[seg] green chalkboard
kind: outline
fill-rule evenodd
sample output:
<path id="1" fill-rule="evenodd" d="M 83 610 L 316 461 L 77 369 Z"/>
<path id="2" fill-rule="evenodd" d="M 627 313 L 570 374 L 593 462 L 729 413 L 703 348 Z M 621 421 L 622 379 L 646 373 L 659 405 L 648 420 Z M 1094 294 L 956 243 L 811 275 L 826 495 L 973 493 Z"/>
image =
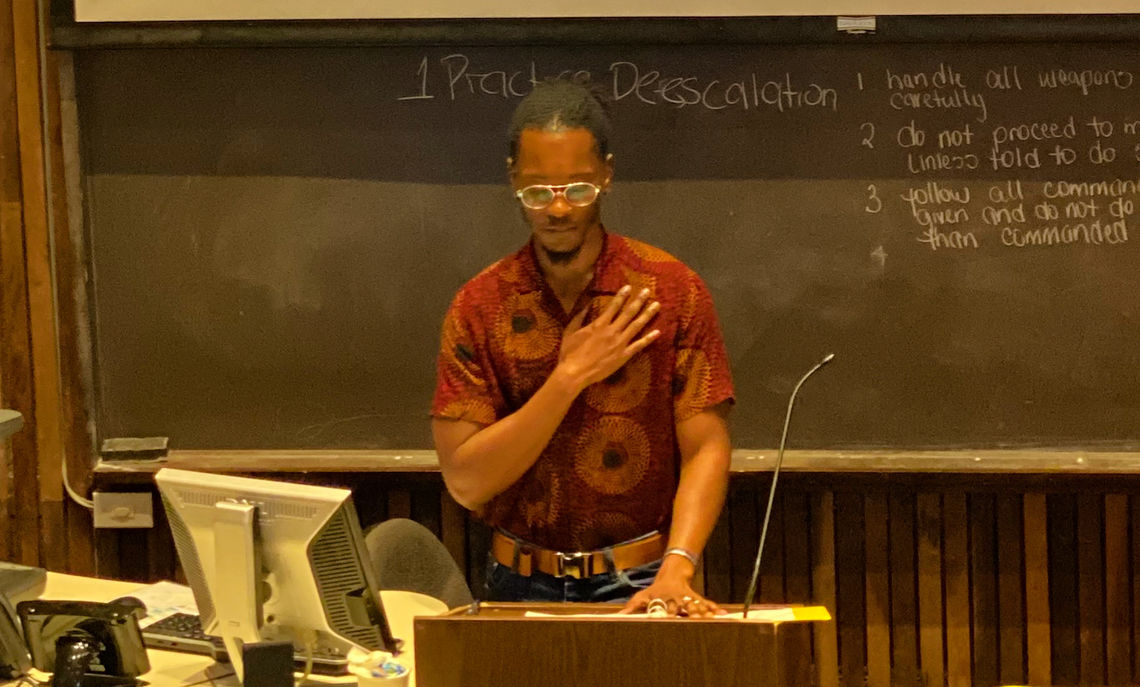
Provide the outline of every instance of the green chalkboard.
<path id="1" fill-rule="evenodd" d="M 75 53 L 91 255 L 99 430 L 102 436 L 164 435 L 174 448 L 430 448 L 428 416 L 440 319 L 454 291 L 481 268 L 522 244 L 528 236 L 505 184 L 505 129 L 509 113 L 533 80 L 564 73 L 586 73 L 614 97 L 617 182 L 603 213 L 610 229 L 662 246 L 697 269 L 714 292 L 739 391 L 733 435 L 738 448 L 773 447 L 790 387 L 823 353 L 836 352 L 836 362 L 803 390 L 795 445 L 812 448 L 1065 446 L 1140 447 L 1140 49 L 1133 44 L 941 44 L 506 47 L 214 48 L 96 50 Z"/>

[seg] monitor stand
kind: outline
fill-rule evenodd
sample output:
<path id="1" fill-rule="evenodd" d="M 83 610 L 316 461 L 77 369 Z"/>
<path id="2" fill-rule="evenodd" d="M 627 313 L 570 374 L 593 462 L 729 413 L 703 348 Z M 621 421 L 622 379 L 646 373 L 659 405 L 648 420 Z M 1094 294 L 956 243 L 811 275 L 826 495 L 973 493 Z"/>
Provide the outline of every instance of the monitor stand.
<path id="1" fill-rule="evenodd" d="M 214 505 L 218 512 L 214 522 L 215 566 L 219 566 L 221 561 L 226 561 L 226 574 L 214 574 L 217 589 L 213 590 L 215 613 L 217 624 L 214 632 L 222 638 L 238 679 L 244 680 L 242 649 L 243 644 L 262 641 L 261 561 L 256 543 L 257 507 L 251 504 L 226 502 L 219 502 Z"/>

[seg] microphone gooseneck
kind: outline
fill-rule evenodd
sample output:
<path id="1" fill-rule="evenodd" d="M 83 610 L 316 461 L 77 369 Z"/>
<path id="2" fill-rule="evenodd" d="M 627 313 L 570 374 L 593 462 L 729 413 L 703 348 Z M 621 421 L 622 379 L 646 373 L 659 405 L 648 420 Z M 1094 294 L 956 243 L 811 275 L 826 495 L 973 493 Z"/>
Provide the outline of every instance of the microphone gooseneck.
<path id="1" fill-rule="evenodd" d="M 783 458 L 790 421 L 795 400 L 799 390 L 806 380 L 822 367 L 834 359 L 835 353 L 829 353 L 806 373 L 800 379 L 794 388 L 788 402 L 783 429 L 771 483 L 766 510 L 764 516 L 760 541 L 750 582 L 745 597 L 742 616 L 746 619 L 755 594 L 767 532 L 770 520 L 779 473 Z"/>

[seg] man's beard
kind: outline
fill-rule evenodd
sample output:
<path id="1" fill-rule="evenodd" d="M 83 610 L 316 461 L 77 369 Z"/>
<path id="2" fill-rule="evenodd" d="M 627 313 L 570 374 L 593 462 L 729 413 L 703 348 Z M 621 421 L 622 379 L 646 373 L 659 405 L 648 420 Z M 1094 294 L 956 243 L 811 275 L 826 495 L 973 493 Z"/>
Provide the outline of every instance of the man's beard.
<path id="1" fill-rule="evenodd" d="M 551 264 L 564 265 L 571 263 L 580 252 L 582 246 L 580 246 L 568 251 L 553 251 L 544 247 L 541 248 Z"/>

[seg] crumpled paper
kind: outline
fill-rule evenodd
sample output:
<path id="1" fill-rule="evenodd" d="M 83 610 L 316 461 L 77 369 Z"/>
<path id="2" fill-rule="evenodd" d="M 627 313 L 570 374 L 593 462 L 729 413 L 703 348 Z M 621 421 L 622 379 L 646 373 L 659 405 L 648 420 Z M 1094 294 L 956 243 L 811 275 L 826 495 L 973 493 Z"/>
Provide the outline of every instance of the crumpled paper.
<path id="1" fill-rule="evenodd" d="M 353 646 L 348 653 L 349 671 L 362 680 L 360 684 L 364 684 L 363 680 L 405 680 L 409 672 L 409 668 L 396 660 L 391 653 L 383 651 L 374 651 L 368 652 Z"/>

